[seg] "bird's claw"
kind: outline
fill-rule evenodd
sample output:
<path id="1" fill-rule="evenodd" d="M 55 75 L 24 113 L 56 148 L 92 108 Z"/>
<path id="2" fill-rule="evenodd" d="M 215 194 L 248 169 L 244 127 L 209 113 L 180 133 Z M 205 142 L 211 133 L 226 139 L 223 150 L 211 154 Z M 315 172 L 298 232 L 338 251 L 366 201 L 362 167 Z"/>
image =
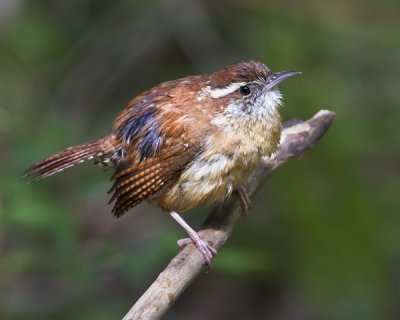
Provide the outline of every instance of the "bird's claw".
<path id="1" fill-rule="evenodd" d="M 235 190 L 235 191 L 238 196 L 242 206 L 242 212 L 243 216 L 247 216 L 251 205 L 251 201 L 248 195 L 246 190 L 242 187 L 240 187 Z"/>
<path id="2" fill-rule="evenodd" d="M 218 251 L 207 242 L 199 237 L 198 239 L 187 238 L 181 239 L 177 241 L 177 244 L 181 251 L 186 245 L 193 243 L 198 249 L 202 254 L 208 267 L 210 268 L 211 266 L 211 261 L 214 256 L 218 254 Z"/>

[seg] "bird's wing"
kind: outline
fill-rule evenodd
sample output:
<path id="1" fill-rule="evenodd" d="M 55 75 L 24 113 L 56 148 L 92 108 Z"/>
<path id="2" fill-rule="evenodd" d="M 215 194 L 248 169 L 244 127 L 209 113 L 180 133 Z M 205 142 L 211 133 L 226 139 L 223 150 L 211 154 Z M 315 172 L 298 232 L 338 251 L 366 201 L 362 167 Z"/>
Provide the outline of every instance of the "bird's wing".
<path id="1" fill-rule="evenodd" d="M 114 216 L 120 216 L 145 199 L 161 195 L 168 190 L 168 186 L 172 185 L 179 177 L 184 168 L 192 161 L 201 148 L 202 143 L 200 139 L 201 135 L 198 128 L 202 128 L 192 114 L 190 116 L 181 109 L 172 104 L 160 108 L 158 104 L 151 103 L 151 99 L 142 99 L 143 104 L 139 103 L 125 110 L 117 120 L 114 129 L 116 136 L 120 139 L 122 147 L 120 154 L 123 156 L 112 179 L 114 183 L 110 191 L 113 195 L 110 201 L 116 200 L 113 210 Z"/>
<path id="2" fill-rule="evenodd" d="M 109 192 L 114 192 L 110 202 L 116 200 L 113 210 L 113 214 L 118 217 L 144 200 L 156 194 L 159 196 L 168 189 L 168 187 L 176 181 L 185 167 L 194 157 L 197 152 L 195 147 L 180 143 L 162 150 L 157 156 L 143 160 L 139 162 L 128 160 L 121 162 L 112 178 L 115 182 Z"/>

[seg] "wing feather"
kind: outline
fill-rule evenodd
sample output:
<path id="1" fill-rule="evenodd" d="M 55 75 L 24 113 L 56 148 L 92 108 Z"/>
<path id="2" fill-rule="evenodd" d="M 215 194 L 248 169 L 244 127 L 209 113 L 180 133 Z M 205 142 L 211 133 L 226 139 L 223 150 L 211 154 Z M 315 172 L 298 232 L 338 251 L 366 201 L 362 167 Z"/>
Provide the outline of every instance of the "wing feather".
<path id="1" fill-rule="evenodd" d="M 148 198 L 158 193 L 157 196 L 161 195 L 160 192 L 163 187 L 171 184 L 178 179 L 180 174 L 185 167 L 193 158 L 196 153 L 196 147 L 187 147 L 187 145 L 180 144 L 165 150 L 158 159 L 150 158 L 141 162 L 128 161 L 121 163 L 113 177 L 114 183 L 109 192 L 113 192 L 110 202 L 116 200 L 113 210 L 113 214 L 118 217 L 122 215 L 128 210 Z"/>
<path id="2" fill-rule="evenodd" d="M 194 158 L 200 149 L 203 142 L 200 138 L 207 135 L 203 132 L 208 129 L 201 121 L 204 117 L 203 110 L 192 103 L 196 98 L 188 94 L 188 87 L 176 86 L 176 82 L 169 82 L 159 86 L 155 89 L 145 92 L 132 100 L 125 110 L 119 115 L 114 124 L 114 133 L 121 143 L 124 158 L 120 162 L 115 173 L 111 179 L 114 183 L 109 192 L 113 193 L 110 202 L 115 201 L 113 212 L 115 216 L 120 216 L 145 199 L 152 200 L 162 195 L 177 180 L 184 169 Z M 195 82 L 191 85 L 199 85 Z M 190 108 L 185 107 L 190 104 Z"/>

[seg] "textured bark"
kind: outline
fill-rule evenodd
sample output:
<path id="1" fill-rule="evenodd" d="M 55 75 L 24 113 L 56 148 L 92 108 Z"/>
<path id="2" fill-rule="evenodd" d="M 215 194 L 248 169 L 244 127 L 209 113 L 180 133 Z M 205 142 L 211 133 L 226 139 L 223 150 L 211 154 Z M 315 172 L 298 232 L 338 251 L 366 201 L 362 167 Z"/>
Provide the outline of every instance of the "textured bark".
<path id="1" fill-rule="evenodd" d="M 200 252 L 192 245 L 188 245 L 175 256 L 154 282 L 133 306 L 123 319 L 127 320 L 140 319 L 158 319 L 169 309 L 184 290 L 205 268 L 204 259 Z M 246 188 L 250 197 L 255 193 L 258 188 L 262 185 L 273 171 L 290 159 L 300 157 L 306 150 L 311 148 L 324 134 L 335 119 L 335 115 L 332 111 L 322 110 L 307 121 L 289 121 L 283 130 L 279 149 L 273 157 L 263 159 L 248 181 Z M 210 242 L 218 250 L 228 239 L 236 223 L 241 217 L 241 208 L 237 197 L 231 197 L 222 206 L 212 210 L 199 233 L 202 238 Z"/>

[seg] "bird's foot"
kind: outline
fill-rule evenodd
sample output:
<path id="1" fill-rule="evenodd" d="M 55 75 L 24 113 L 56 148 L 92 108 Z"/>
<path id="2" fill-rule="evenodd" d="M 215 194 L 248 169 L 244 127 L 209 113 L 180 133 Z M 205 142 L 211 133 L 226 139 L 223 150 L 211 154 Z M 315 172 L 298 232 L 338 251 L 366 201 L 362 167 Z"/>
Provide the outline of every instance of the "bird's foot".
<path id="1" fill-rule="evenodd" d="M 176 211 L 171 211 L 170 214 L 172 218 L 176 221 L 185 229 L 189 236 L 189 238 L 178 240 L 177 244 L 181 249 L 188 244 L 192 243 L 195 244 L 198 249 L 202 254 L 208 267 L 211 268 L 211 261 L 213 257 L 217 254 L 217 250 L 210 245 L 207 241 L 201 239 L 200 235 L 185 222 Z"/>
<path id="2" fill-rule="evenodd" d="M 203 256 L 208 267 L 211 267 L 211 261 L 214 256 L 218 253 L 216 249 L 213 247 L 206 241 L 200 238 L 200 237 L 197 233 L 195 237 L 195 239 L 190 238 L 186 238 L 178 240 L 177 244 L 181 251 L 186 245 L 193 243 L 196 246 Z"/>
<path id="3" fill-rule="evenodd" d="M 238 187 L 240 188 L 235 189 L 235 191 L 237 194 L 241 203 L 242 207 L 242 212 L 243 216 L 247 216 L 251 205 L 251 201 L 248 195 L 246 190 L 242 187 Z"/>

